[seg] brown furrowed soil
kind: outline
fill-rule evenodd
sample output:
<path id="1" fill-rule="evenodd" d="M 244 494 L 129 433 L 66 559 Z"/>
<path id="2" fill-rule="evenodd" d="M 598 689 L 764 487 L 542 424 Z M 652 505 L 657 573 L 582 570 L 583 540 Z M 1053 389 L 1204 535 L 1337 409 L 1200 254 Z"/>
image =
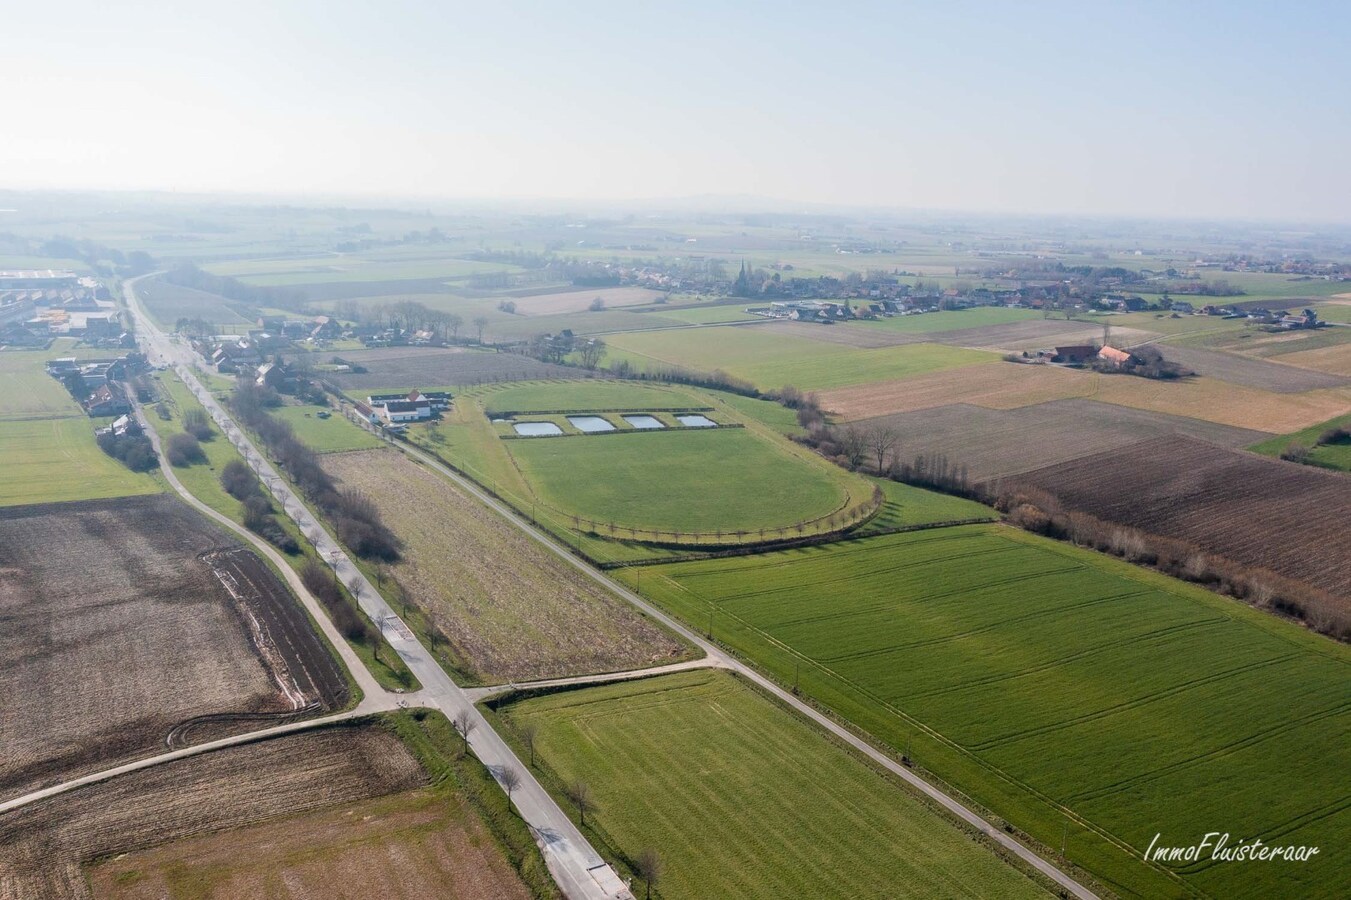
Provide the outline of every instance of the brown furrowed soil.
<path id="1" fill-rule="evenodd" d="M 1279 393 L 1298 393 L 1320 389 L 1341 387 L 1351 383 L 1351 379 L 1285 364 L 1286 359 L 1276 362 L 1235 355 L 1218 351 L 1179 345 L 1164 345 L 1159 348 L 1167 359 L 1178 363 L 1204 377 L 1213 378 L 1233 384 Z"/>
<path id="2" fill-rule="evenodd" d="M 1066 508 L 1163 536 L 1183 540 L 1245 565 L 1261 567 L 1344 598 L 1351 598 L 1351 480 L 1343 475 L 1224 448 L 1190 438 L 1175 436 L 1148 441 L 1021 474 L 1012 482 L 1042 489 L 1056 496 Z"/>
<path id="3" fill-rule="evenodd" d="M 390 449 L 327 455 L 322 464 L 346 487 L 362 491 L 378 505 L 384 520 L 406 544 L 404 559 L 393 572 L 418 609 L 434 614 L 459 664 L 470 676 L 485 681 L 526 680 L 634 668 L 674 661 L 686 651 L 673 637 L 566 564 L 443 477 Z"/>
<path id="4" fill-rule="evenodd" d="M 0 798 L 12 796 L 174 746 L 258 727 L 261 717 L 292 715 L 343 704 L 348 688 L 341 672 L 295 599 L 263 564 L 174 497 L 154 496 L 0 509 L 0 727 Z"/>
<path id="5" fill-rule="evenodd" d="M 378 389 L 391 390 L 467 385 L 497 381 L 579 377 L 578 370 L 546 363 L 518 354 L 453 348 L 402 347 L 382 349 L 337 352 L 342 359 L 361 365 L 369 371 L 359 374 L 329 374 L 324 377 L 346 390 Z M 323 362 L 336 354 L 325 354 Z"/>
<path id="6" fill-rule="evenodd" d="M 81 866 L 101 857 L 110 857 L 184 838 L 414 789 L 426 782 L 421 767 L 394 735 L 378 726 L 340 726 L 238 746 L 149 768 L 35 803 L 0 816 L 0 896 L 22 900 L 91 897 Z M 253 880 L 236 885 L 244 892 L 232 891 L 227 875 L 230 865 L 249 872 L 253 863 L 279 856 L 283 860 L 325 853 L 325 830 L 305 817 L 278 823 L 279 827 L 260 836 L 247 829 L 208 837 L 234 850 L 222 869 L 201 871 L 202 882 L 173 883 L 153 896 L 210 895 L 207 889 L 217 878 L 232 896 L 275 896 L 286 891 L 284 880 L 261 880 L 265 873 L 252 868 Z M 129 856 L 96 869 L 94 888 L 111 887 L 113 894 L 136 889 L 139 879 L 127 874 L 137 860 Z M 330 836 L 333 855 L 356 877 L 350 858 L 357 831 L 380 829 L 354 817 L 346 823 L 347 835 Z M 328 896 L 341 883 L 334 881 L 318 895 Z M 183 871 L 170 866 L 165 873 L 172 876 Z M 384 896 L 383 890 L 373 890 L 368 896 Z M 145 868 L 145 877 L 152 878 L 156 871 Z"/>
<path id="7" fill-rule="evenodd" d="M 919 454 L 945 454 L 953 465 L 965 465 L 973 481 L 987 481 L 1172 434 L 1182 434 L 1232 448 L 1245 447 L 1269 437 L 1265 432 L 1241 429 L 1188 418 L 1101 403 L 1084 399 L 1067 399 L 1008 410 L 989 409 L 966 404 L 955 404 L 865 420 L 862 424 L 884 423 L 895 427 L 900 436 L 898 458 L 907 461 Z"/>
<path id="8" fill-rule="evenodd" d="M 596 297 L 600 297 L 606 307 L 640 306 L 654 303 L 665 295 L 661 292 L 639 287 L 621 287 L 617 288 L 597 288 L 518 296 L 511 298 L 516 305 L 517 315 L 535 316 L 587 311 Z"/>
<path id="9" fill-rule="evenodd" d="M 1066 369 L 1058 366 L 1000 363 L 933 372 L 905 379 L 868 383 L 819 392 L 820 403 L 842 422 L 955 404 L 969 404 L 995 409 L 1010 409 L 1053 400 L 1087 396 L 1095 390 L 1097 377 L 1094 373 Z"/>
<path id="10" fill-rule="evenodd" d="M 1199 377 L 1165 381 L 1120 374 L 1106 374 L 1051 365 L 1002 363 L 933 372 L 907 379 L 868 383 L 818 393 L 823 407 L 843 422 L 960 403 L 996 409 L 1010 409 L 1058 399 L 1087 398 L 1132 408 L 1199 419 L 1219 424 L 1277 434 L 1293 432 L 1343 414 L 1351 405 L 1351 385 L 1286 394 L 1228 383 L 1214 378 Z"/>
<path id="11" fill-rule="evenodd" d="M 528 898 L 532 896 L 468 808 L 427 790 L 404 792 L 242 829 L 193 838 L 102 863 L 89 872 L 94 896 L 119 900 L 152 900 L 175 895 L 174 887 L 198 883 L 211 887 L 211 897 L 247 899 L 262 897 L 440 898 L 470 900 L 481 898 Z"/>

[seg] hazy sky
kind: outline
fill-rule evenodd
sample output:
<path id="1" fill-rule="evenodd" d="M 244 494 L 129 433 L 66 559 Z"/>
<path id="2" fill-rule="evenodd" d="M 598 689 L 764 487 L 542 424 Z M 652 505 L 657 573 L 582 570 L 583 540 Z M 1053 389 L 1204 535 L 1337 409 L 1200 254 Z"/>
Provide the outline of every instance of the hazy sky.
<path id="1" fill-rule="evenodd" d="M 0 187 L 145 188 L 443 197 L 636 199 L 737 194 L 819 203 L 974 210 L 1351 220 L 1351 52 L 1351 3 L 905 2 L 855 3 L 630 2 L 620 3 L 251 2 L 150 4 L 29 2 L 25 10 L 6 4 L 0 53 Z"/>

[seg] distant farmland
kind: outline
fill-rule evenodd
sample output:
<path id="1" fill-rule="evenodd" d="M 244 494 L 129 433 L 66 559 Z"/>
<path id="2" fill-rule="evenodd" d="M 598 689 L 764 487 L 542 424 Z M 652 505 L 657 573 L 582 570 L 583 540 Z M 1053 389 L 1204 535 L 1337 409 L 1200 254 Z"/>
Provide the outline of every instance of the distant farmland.
<path id="1" fill-rule="evenodd" d="M 859 349 L 766 331 L 763 327 L 730 325 L 706 328 L 676 329 L 618 334 L 607 337 L 611 358 L 628 359 L 641 370 L 680 367 L 703 371 L 723 370 L 767 390 L 791 384 L 808 391 L 903 377 L 999 360 L 994 354 L 928 343 L 870 349 Z"/>
<path id="2" fill-rule="evenodd" d="M 646 847 L 658 848 L 666 866 L 660 889 L 663 898 L 764 897 L 852 898 L 901 894 L 910 897 L 988 896 L 1006 898 L 1044 896 L 1042 889 L 910 794 L 803 721 L 727 673 L 694 672 L 635 682 L 560 693 L 507 705 L 504 716 L 512 724 L 531 722 L 539 726 L 538 753 L 557 783 L 584 779 L 594 790 L 599 809 L 587 819 L 599 823 L 614 850 L 632 860 Z M 635 896 L 643 897 L 642 882 L 635 882 Z"/>
<path id="3" fill-rule="evenodd" d="M 178 318 L 201 319 L 211 324 L 232 327 L 251 327 L 256 324 L 252 315 L 255 311 L 246 304 L 215 294 L 177 285 L 160 278 L 139 282 L 136 287 L 137 296 L 151 316 L 167 330 L 172 330 Z"/>
<path id="4" fill-rule="evenodd" d="M 1182 434 L 1232 448 L 1241 448 L 1270 437 L 1265 433 L 1155 412 L 1111 405 L 1087 399 L 1064 399 L 1010 410 L 985 408 L 962 403 L 863 420 L 862 427 L 881 422 L 894 427 L 901 436 L 896 456 L 907 463 L 919 454 L 946 455 L 952 466 L 966 466 L 973 481 L 991 480 L 1103 452 L 1117 451 L 1131 444 L 1173 434 Z"/>
<path id="5" fill-rule="evenodd" d="M 1181 436 L 1136 443 L 1124 448 L 1025 473 L 1016 481 L 1054 494 L 1066 507 L 1156 534 L 1191 542 L 1205 551 L 1270 570 L 1289 579 L 1306 582 L 1351 602 L 1351 481 L 1339 474 L 1222 448 Z"/>
<path id="6" fill-rule="evenodd" d="M 889 536 L 754 557 L 653 566 L 642 574 L 642 590 L 668 609 L 716 637 L 887 743 L 1048 845 L 1059 847 L 1069 810 L 1068 857 L 1124 894 L 1173 895 L 1195 888 L 1214 896 L 1304 894 L 1315 885 L 1330 896 L 1351 890 L 1351 822 L 1346 817 L 1345 771 L 1350 770 L 1351 650 L 1229 600 L 1117 561 L 1005 527 L 979 525 Z M 1141 863 L 1141 853 L 1157 832 L 1191 841 L 1216 828 L 1284 843 L 1320 845 L 1324 854 L 1308 865 L 1255 868 L 1216 864 L 1165 871 Z"/>

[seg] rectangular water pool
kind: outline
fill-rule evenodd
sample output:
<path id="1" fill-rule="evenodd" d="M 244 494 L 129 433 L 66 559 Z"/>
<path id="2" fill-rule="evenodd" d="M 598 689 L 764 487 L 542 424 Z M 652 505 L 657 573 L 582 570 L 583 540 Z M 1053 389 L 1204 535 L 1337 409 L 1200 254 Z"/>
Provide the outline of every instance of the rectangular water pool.
<path id="1" fill-rule="evenodd" d="M 547 422 L 520 422 L 512 425 L 517 434 L 525 436 L 552 436 L 564 434 L 561 427 L 555 423 Z"/>
<path id="2" fill-rule="evenodd" d="M 568 416 L 568 421 L 579 430 L 588 433 L 594 433 L 614 431 L 616 427 L 607 420 L 598 416 Z"/>
<path id="3" fill-rule="evenodd" d="M 625 415 L 621 417 L 635 429 L 660 429 L 666 427 L 663 423 L 652 415 Z"/>
<path id="4" fill-rule="evenodd" d="M 698 414 L 686 414 L 675 416 L 682 425 L 690 427 L 717 427 L 717 423 L 702 415 Z"/>

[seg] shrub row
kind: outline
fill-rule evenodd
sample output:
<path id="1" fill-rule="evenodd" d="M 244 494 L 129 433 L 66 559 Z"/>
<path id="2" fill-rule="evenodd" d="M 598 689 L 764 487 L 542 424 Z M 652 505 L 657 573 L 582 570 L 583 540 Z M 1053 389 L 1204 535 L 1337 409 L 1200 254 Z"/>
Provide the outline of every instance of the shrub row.
<path id="1" fill-rule="evenodd" d="M 125 434 L 117 437 L 110 432 L 97 437 L 98 446 L 109 456 L 118 460 L 134 472 L 145 472 L 155 469 L 159 464 L 149 437 L 143 434 Z"/>
<path id="2" fill-rule="evenodd" d="M 257 476 L 246 464 L 239 460 L 232 460 L 222 469 L 220 480 L 224 490 L 243 504 L 243 521 L 245 526 L 273 544 L 286 553 L 293 555 L 301 551 L 299 544 L 282 526 L 275 516 L 272 503 L 263 491 Z"/>
<path id="3" fill-rule="evenodd" d="M 321 601 L 339 632 L 349 641 L 362 644 L 376 643 L 377 636 L 374 628 L 353 606 L 347 599 L 334 574 L 321 563 L 314 559 L 307 559 L 301 569 L 301 579 L 306 588 Z"/>

